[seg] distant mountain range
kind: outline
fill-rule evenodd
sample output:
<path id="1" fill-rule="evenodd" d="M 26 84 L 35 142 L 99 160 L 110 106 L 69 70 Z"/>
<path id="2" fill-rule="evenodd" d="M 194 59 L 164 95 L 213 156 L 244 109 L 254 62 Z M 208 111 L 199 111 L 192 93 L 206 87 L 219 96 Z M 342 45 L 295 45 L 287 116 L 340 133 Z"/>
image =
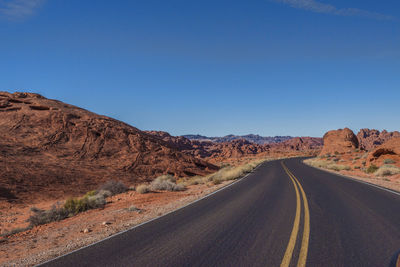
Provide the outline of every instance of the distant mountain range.
<path id="1" fill-rule="evenodd" d="M 182 136 L 186 138 L 192 140 L 217 142 L 217 143 L 233 141 L 234 140 L 243 139 L 253 143 L 264 145 L 265 144 L 280 143 L 289 140 L 293 138 L 292 136 L 273 136 L 275 137 L 268 136 L 266 137 L 258 135 L 253 134 L 243 135 L 227 135 L 223 137 L 209 137 L 201 135 L 197 135 L 187 134 L 189 135 L 184 135 Z"/>

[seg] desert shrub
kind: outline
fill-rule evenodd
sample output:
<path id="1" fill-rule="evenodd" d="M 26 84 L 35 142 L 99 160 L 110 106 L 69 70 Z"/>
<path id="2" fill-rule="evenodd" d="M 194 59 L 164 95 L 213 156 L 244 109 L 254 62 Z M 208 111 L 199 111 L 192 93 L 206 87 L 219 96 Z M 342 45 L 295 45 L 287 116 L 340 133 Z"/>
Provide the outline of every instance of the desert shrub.
<path id="1" fill-rule="evenodd" d="M 55 205 L 54 204 L 50 210 L 43 210 L 35 208 L 30 209 L 33 213 L 28 219 L 29 224 L 30 222 L 30 226 L 36 226 L 48 223 L 55 221 L 59 221 L 64 219 L 68 217 L 69 213 L 63 207 L 59 207 Z"/>
<path id="2" fill-rule="evenodd" d="M 378 167 L 376 165 L 372 164 L 366 169 L 367 174 L 368 173 L 373 173 L 377 171 L 378 169 Z"/>
<path id="3" fill-rule="evenodd" d="M 219 179 L 213 179 L 212 182 L 214 185 L 217 185 L 222 183 L 223 182 Z"/>
<path id="4" fill-rule="evenodd" d="M 141 193 L 139 194 L 144 194 L 149 192 L 150 191 L 148 185 L 142 184 L 140 186 L 139 184 L 136 188 L 136 192 Z"/>
<path id="5" fill-rule="evenodd" d="M 357 156 L 353 159 L 358 160 L 362 158 L 359 156 Z"/>
<path id="6" fill-rule="evenodd" d="M 360 169 L 362 167 L 358 166 L 354 166 L 354 169 Z"/>
<path id="7" fill-rule="evenodd" d="M 100 187 L 98 191 L 105 190 L 106 190 L 112 193 L 112 195 L 114 195 L 122 193 L 127 191 L 128 189 L 126 185 L 119 181 L 116 181 L 112 180 L 105 183 L 105 184 Z"/>
<path id="8" fill-rule="evenodd" d="M 5 237 L 9 236 L 22 232 L 26 231 L 32 228 L 28 226 L 29 227 L 17 228 L 13 229 L 9 231 L 7 231 L 0 235 L 1 237 Z"/>
<path id="9" fill-rule="evenodd" d="M 334 158 L 333 160 L 334 162 L 338 162 L 339 160 L 339 158 Z"/>
<path id="10" fill-rule="evenodd" d="M 96 195 L 103 196 L 101 197 L 106 198 L 112 196 L 112 193 L 110 191 L 106 190 L 102 190 L 98 191 Z"/>
<path id="11" fill-rule="evenodd" d="M 375 173 L 376 176 L 389 176 L 397 174 L 400 174 L 400 168 L 393 165 L 384 165 L 380 167 Z"/>
<path id="12" fill-rule="evenodd" d="M 235 167 L 228 167 L 220 169 L 220 170 L 213 174 L 207 177 L 207 179 L 215 184 L 218 184 L 224 181 L 233 180 L 237 179 L 246 174 L 254 170 L 260 163 L 264 162 L 264 160 L 256 160 L 258 161 L 253 161 L 243 165 Z"/>
<path id="13" fill-rule="evenodd" d="M 339 152 L 337 151 L 334 152 L 335 155 L 339 155 Z"/>
<path id="14" fill-rule="evenodd" d="M 361 150 L 359 149 L 355 149 L 355 152 L 359 152 Z"/>
<path id="15" fill-rule="evenodd" d="M 206 178 L 201 176 L 194 176 L 192 177 L 186 178 L 181 184 L 185 186 L 190 185 L 204 184 L 206 180 Z"/>
<path id="16" fill-rule="evenodd" d="M 363 161 L 362 164 L 364 166 L 366 166 L 366 161 Z"/>
<path id="17" fill-rule="evenodd" d="M 307 159 L 309 160 L 305 160 L 304 162 L 314 167 L 321 168 L 329 169 L 337 171 L 345 170 L 349 170 L 351 169 L 349 166 L 341 165 L 326 161 L 322 160 L 312 159 Z"/>
<path id="18" fill-rule="evenodd" d="M 135 212 L 139 212 L 142 210 L 138 208 L 137 207 L 132 205 L 133 206 L 131 206 L 128 208 L 127 209 L 128 211 Z"/>
<path id="19" fill-rule="evenodd" d="M 83 196 L 86 197 L 93 196 L 97 194 L 97 191 L 95 190 L 93 190 L 88 192 Z"/>
<path id="20" fill-rule="evenodd" d="M 158 177 L 150 183 L 150 189 L 152 190 L 156 190 L 175 191 L 181 191 L 185 190 L 185 189 L 184 185 L 180 184 L 176 184 L 174 177 L 170 175 L 163 175 Z"/>
<path id="21" fill-rule="evenodd" d="M 337 164 L 330 164 L 326 167 L 329 169 L 337 171 L 348 170 L 352 169 L 348 166 Z"/>
<path id="22" fill-rule="evenodd" d="M 396 162 L 392 159 L 385 159 L 384 162 L 384 164 L 393 164 Z"/>
<path id="23" fill-rule="evenodd" d="M 64 209 L 69 213 L 67 214 L 72 214 L 74 215 L 81 212 L 91 209 L 100 208 L 104 207 L 106 203 L 105 199 L 103 195 L 95 194 L 97 195 L 89 196 L 85 196 L 82 198 L 71 198 L 66 201 L 64 205 Z"/>

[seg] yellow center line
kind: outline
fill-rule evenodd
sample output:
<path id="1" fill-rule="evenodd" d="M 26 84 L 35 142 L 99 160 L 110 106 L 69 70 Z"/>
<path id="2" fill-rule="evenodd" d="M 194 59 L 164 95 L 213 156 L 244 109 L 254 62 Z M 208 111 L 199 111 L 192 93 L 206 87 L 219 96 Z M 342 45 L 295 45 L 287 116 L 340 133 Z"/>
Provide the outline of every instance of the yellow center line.
<path id="1" fill-rule="evenodd" d="M 301 211 L 300 202 L 301 201 L 298 188 L 299 188 L 302 196 L 303 201 L 304 213 L 304 220 L 303 235 L 302 239 L 300 252 L 299 257 L 297 264 L 298 267 L 302 267 L 306 266 L 306 262 L 308 253 L 309 240 L 310 232 L 310 217 L 307 197 L 299 181 L 295 176 L 285 165 L 282 160 L 281 164 L 283 168 L 290 178 L 294 186 L 296 193 L 296 203 L 297 201 L 296 210 L 296 214 L 294 223 L 292 231 L 286 251 L 280 267 L 285 267 L 289 266 L 293 253 L 298 233 L 300 220 Z"/>
<path id="2" fill-rule="evenodd" d="M 288 170 L 289 172 L 296 181 L 300 189 L 302 195 L 304 208 L 304 223 L 303 234 L 300 253 L 298 262 L 297 267 L 302 267 L 306 266 L 306 262 L 307 258 L 309 244 L 310 228 L 310 216 L 307 198 L 302 186 L 299 181 L 290 170 Z"/>
<path id="3" fill-rule="evenodd" d="M 296 183 L 293 178 L 289 175 L 295 189 L 296 195 L 296 212 L 293 227 L 287 247 L 283 258 L 280 266 L 283 267 L 288 267 L 291 261 L 291 260 L 296 242 L 299 229 L 300 219 L 301 210 L 300 201 L 301 203 L 299 191 L 297 187 Z M 281 163 L 286 172 L 289 174 L 286 170 L 286 166 L 284 166 L 283 161 Z"/>

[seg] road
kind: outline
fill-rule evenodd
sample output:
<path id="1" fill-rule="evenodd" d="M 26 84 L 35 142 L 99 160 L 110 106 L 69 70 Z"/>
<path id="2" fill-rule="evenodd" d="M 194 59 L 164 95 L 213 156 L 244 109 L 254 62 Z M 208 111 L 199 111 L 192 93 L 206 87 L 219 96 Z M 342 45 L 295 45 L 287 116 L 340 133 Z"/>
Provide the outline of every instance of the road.
<path id="1" fill-rule="evenodd" d="M 400 247 L 400 195 L 304 165 L 301 159 L 288 159 L 261 164 L 254 172 L 230 186 L 206 198 L 160 218 L 113 237 L 44 264 L 44 266 L 283 266 L 395 266 Z"/>

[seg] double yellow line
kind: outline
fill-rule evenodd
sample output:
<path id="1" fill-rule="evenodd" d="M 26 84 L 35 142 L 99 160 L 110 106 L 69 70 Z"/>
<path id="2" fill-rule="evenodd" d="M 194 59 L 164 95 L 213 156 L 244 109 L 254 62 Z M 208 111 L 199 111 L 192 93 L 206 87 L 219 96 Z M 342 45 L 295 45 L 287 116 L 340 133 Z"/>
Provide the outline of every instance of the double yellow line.
<path id="1" fill-rule="evenodd" d="M 303 202 L 304 212 L 304 223 L 302 239 L 300 251 L 297 264 L 298 267 L 302 267 L 306 265 L 308 251 L 310 231 L 310 217 L 308 203 L 306 195 L 299 181 L 293 174 L 286 166 L 282 160 L 281 162 L 282 166 L 290 178 L 292 182 L 295 189 L 296 195 L 296 212 L 293 227 L 287 247 L 282 261 L 280 267 L 288 267 L 291 261 L 296 243 L 299 230 L 300 226 L 301 212 L 301 200 L 299 190 L 301 193 Z"/>

